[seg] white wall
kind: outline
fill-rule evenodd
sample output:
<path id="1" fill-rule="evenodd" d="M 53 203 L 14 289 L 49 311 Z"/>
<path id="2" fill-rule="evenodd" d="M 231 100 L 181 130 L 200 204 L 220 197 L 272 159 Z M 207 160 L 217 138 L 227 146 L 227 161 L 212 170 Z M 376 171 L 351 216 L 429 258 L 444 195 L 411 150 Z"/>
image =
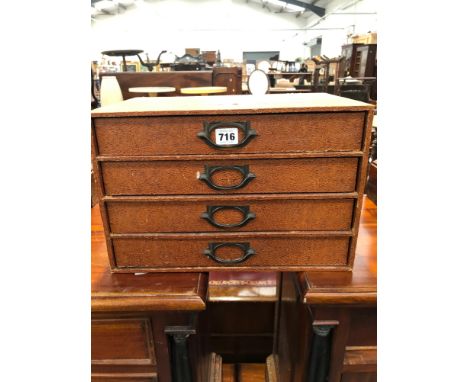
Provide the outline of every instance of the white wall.
<path id="1" fill-rule="evenodd" d="M 100 60 L 102 50 L 121 49 L 141 49 L 148 53 L 151 59 L 155 59 L 161 50 L 166 49 L 180 56 L 185 53 L 185 48 L 199 48 L 203 50 L 220 50 L 222 58 L 229 58 L 242 61 L 242 51 L 261 51 L 280 50 L 282 56 L 294 59 L 309 54 L 303 43 L 306 36 L 305 32 L 297 29 L 303 28 L 306 18 L 297 18 L 292 14 L 281 14 L 271 13 L 252 1 L 247 4 L 245 0 L 159 0 L 157 1 L 138 1 L 136 6 L 111 16 L 100 15 L 92 23 L 92 59 Z"/>
<path id="2" fill-rule="evenodd" d="M 322 20 L 317 16 L 313 15 L 308 19 L 306 24 L 309 29 L 306 35 L 307 42 L 308 41 L 322 35 L 322 49 L 321 53 L 329 57 L 338 57 L 341 53 L 341 46 L 348 43 L 348 36 L 354 34 L 365 34 L 370 31 L 377 32 L 377 14 L 358 14 L 361 13 L 377 13 L 377 0 L 336 0 L 327 5 L 326 12 L 327 16 Z M 354 14 L 334 14 L 332 12 L 349 13 L 356 13 Z M 349 3 L 352 6 L 346 7 Z"/>

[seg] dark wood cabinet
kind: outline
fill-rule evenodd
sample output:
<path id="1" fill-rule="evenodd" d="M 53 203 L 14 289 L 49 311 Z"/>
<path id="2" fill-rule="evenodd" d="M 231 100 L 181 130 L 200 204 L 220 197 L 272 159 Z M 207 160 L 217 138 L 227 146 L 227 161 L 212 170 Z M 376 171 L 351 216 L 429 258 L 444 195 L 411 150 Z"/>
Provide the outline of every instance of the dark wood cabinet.
<path id="1" fill-rule="evenodd" d="M 226 86 L 227 90 L 226 94 L 242 94 L 242 67 L 215 67 L 211 70 L 176 71 L 162 72 L 129 72 L 103 73 L 99 76 L 115 76 L 121 89 L 124 100 L 142 96 L 137 93 L 130 93 L 128 89 L 131 87 L 141 87 L 168 86 L 176 88 L 175 92 L 161 94 L 160 97 L 166 97 L 181 96 L 180 89 L 187 87 Z"/>
<path id="2" fill-rule="evenodd" d="M 376 77 L 377 73 L 377 44 L 349 44 L 342 46 L 342 54 L 344 58 L 340 66 L 340 77 L 344 77 L 348 75 L 352 77 Z"/>
<path id="3" fill-rule="evenodd" d="M 362 81 L 368 86 L 369 95 L 371 99 L 376 100 L 377 98 L 377 44 L 349 44 L 343 46 L 341 55 L 344 57 L 340 67 L 340 78 L 350 76 L 356 78 L 375 78 L 375 80 L 366 80 Z"/>
<path id="4" fill-rule="evenodd" d="M 228 88 L 226 94 L 242 94 L 242 67 L 214 67 L 212 81 L 213 79 L 213 86 L 224 86 Z"/>

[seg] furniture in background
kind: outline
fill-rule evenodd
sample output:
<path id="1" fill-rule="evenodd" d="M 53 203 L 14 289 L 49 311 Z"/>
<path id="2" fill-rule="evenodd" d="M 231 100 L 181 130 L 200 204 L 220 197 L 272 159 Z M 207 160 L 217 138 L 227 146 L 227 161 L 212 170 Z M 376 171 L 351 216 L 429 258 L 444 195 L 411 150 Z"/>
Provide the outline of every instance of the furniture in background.
<path id="1" fill-rule="evenodd" d="M 276 371 L 278 381 L 285 382 L 377 382 L 377 298 L 376 221 L 376 206 L 370 201 L 366 199 L 360 223 L 360 232 L 353 272 L 333 272 L 319 271 L 296 273 L 283 273 L 281 296 L 279 304 L 279 321 L 276 344 L 271 360 Z"/>
<path id="2" fill-rule="evenodd" d="M 142 50 L 129 49 L 131 50 L 111 50 L 100 52 L 104 55 L 115 57 L 122 57 L 122 67 L 124 72 L 128 72 L 128 66 L 126 61 L 126 57 L 131 56 L 137 56 L 141 65 L 147 68 L 150 72 L 153 71 L 154 67 L 158 67 L 160 60 L 161 54 L 168 52 L 165 50 L 161 51 L 158 56 L 156 62 L 145 62 L 141 59 L 140 54 L 144 52 Z"/>
<path id="3" fill-rule="evenodd" d="M 223 86 L 227 87 L 227 94 L 242 94 L 242 67 L 214 67 L 212 80 L 213 82 L 213 86 Z"/>
<path id="4" fill-rule="evenodd" d="M 369 167 L 367 183 L 365 193 L 366 193 L 368 198 L 374 202 L 377 206 L 377 160 L 375 160 L 370 163 Z"/>
<path id="5" fill-rule="evenodd" d="M 371 199 L 377 206 L 377 116 L 374 116 L 373 123 L 372 133 L 371 138 L 370 150 L 369 159 L 370 163 L 368 172 L 367 183 L 365 192 L 370 200 Z"/>
<path id="6" fill-rule="evenodd" d="M 99 98 L 97 92 L 98 94 L 96 87 L 95 78 L 94 80 L 95 75 L 93 70 L 91 67 L 91 110 L 95 109 L 95 108 L 99 107 Z"/>
<path id="7" fill-rule="evenodd" d="M 152 97 L 157 97 L 159 93 L 168 93 L 175 92 L 176 89 L 173 87 L 132 87 L 127 90 L 131 93 L 136 93 L 145 95 Z"/>
<path id="8" fill-rule="evenodd" d="M 249 76 L 247 82 L 247 86 L 249 94 L 258 95 L 267 94 L 270 89 L 270 82 L 268 77 L 266 73 L 262 70 L 256 69 Z"/>
<path id="9" fill-rule="evenodd" d="M 197 71 L 204 70 L 208 69 L 206 63 L 201 55 L 195 56 L 187 53 L 180 57 L 176 56 L 174 63 L 171 66 L 172 70 L 177 71 Z"/>
<path id="10" fill-rule="evenodd" d="M 316 92 L 326 92 L 336 94 L 338 94 L 338 87 L 339 83 L 337 74 L 339 73 L 341 64 L 343 60 L 343 57 L 339 57 L 331 59 L 325 56 L 317 56 L 312 58 L 312 60 L 315 64 L 313 75 L 313 80 L 311 84 L 311 91 Z M 333 86 L 334 87 L 330 88 L 330 79 L 333 78 Z M 329 75 L 333 72 L 333 76 Z"/>
<path id="11" fill-rule="evenodd" d="M 208 86 L 204 87 L 192 87 L 182 88 L 180 89 L 180 93 L 186 95 L 197 95 L 206 96 L 212 94 L 220 94 L 225 93 L 227 92 L 227 88 L 223 86 Z"/>
<path id="12" fill-rule="evenodd" d="M 344 57 L 343 62 L 340 68 L 340 72 L 339 77 L 345 77 L 350 76 L 354 78 L 371 77 L 377 77 L 377 44 L 349 44 L 342 46 L 342 56 Z M 377 84 L 375 80 L 371 85 L 370 90 L 370 98 L 376 100 L 377 98 Z"/>
<path id="13" fill-rule="evenodd" d="M 177 91 L 167 94 L 167 96 L 180 96 L 180 89 L 187 87 L 224 86 L 227 88 L 227 94 L 241 94 L 241 68 L 233 67 L 229 68 L 221 67 L 214 67 L 213 70 L 199 71 L 180 71 L 158 72 L 146 72 L 132 73 L 128 72 L 108 73 L 100 73 L 101 79 L 110 75 L 115 76 L 122 90 L 124 100 L 138 96 L 137 94 L 128 92 L 128 89 L 132 87 L 142 87 L 165 86 L 174 87 Z"/>

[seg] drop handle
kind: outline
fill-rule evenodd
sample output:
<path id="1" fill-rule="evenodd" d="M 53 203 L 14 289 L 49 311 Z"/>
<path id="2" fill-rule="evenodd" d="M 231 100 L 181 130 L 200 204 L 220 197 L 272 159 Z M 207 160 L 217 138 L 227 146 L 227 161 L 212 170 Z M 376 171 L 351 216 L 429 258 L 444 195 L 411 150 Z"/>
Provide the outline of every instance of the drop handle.
<path id="1" fill-rule="evenodd" d="M 207 206 L 207 210 L 201 214 L 201 218 L 206 219 L 209 223 L 215 227 L 220 228 L 236 228 L 245 226 L 249 221 L 256 218 L 256 214 L 250 211 L 250 206 Z M 237 223 L 229 224 L 225 224 L 219 223 L 215 220 L 214 215 L 218 212 L 224 210 L 233 210 L 242 212 L 243 217 L 241 221 Z"/>
<path id="2" fill-rule="evenodd" d="M 216 262 L 222 264 L 227 264 L 225 265 L 242 263 L 243 262 L 256 253 L 254 249 L 250 248 L 250 243 L 239 243 L 226 242 L 222 243 L 209 243 L 208 248 L 204 250 L 204 254 Z M 223 247 L 234 247 L 241 248 L 244 254 L 240 257 L 235 259 L 224 259 L 217 256 L 216 253 L 217 250 Z"/>
<path id="3" fill-rule="evenodd" d="M 217 149 L 224 149 L 237 148 L 245 146 L 255 137 L 258 135 L 256 131 L 250 127 L 250 121 L 244 121 L 242 122 L 204 122 L 203 131 L 197 133 L 197 136 L 210 146 Z M 243 132 L 243 140 L 236 144 L 224 145 L 219 145 L 212 141 L 211 137 L 212 131 L 219 128 L 236 128 Z"/>
<path id="4" fill-rule="evenodd" d="M 205 172 L 199 175 L 199 179 L 207 184 L 211 188 L 217 190 L 234 190 L 239 189 L 245 186 L 257 176 L 250 172 L 248 165 L 242 166 L 209 166 L 205 165 Z M 233 186 L 224 186 L 218 185 L 212 181 L 212 177 L 216 172 L 221 171 L 226 171 L 226 170 L 230 171 L 231 170 L 237 171 L 241 173 L 243 178 L 241 182 Z"/>

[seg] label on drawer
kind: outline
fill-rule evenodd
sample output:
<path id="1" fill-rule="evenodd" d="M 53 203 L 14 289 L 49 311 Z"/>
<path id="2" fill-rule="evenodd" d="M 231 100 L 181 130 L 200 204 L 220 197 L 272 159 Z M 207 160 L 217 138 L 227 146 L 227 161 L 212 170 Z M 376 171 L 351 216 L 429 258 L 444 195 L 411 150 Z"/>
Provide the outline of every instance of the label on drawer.
<path id="1" fill-rule="evenodd" d="M 238 144 L 238 129 L 236 128 L 217 128 L 219 129 L 215 129 L 216 143 L 216 144 L 221 146 L 224 145 L 231 145 Z"/>

